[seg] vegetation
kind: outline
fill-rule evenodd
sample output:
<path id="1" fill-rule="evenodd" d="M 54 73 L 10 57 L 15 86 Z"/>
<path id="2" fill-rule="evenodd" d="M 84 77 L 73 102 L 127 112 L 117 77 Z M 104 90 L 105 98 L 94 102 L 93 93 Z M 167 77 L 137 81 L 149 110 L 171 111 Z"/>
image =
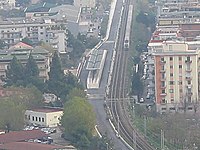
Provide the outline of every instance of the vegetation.
<path id="1" fill-rule="evenodd" d="M 132 93 L 130 93 L 136 95 L 140 98 L 142 96 L 143 92 L 143 82 L 141 81 L 139 73 L 135 73 L 134 71 L 132 78 Z"/>
<path id="2" fill-rule="evenodd" d="M 103 18 L 103 19 L 101 23 L 101 27 L 100 32 L 103 37 L 105 37 L 106 36 L 107 28 L 109 17 L 108 15 L 104 15 Z"/>
<path id="3" fill-rule="evenodd" d="M 0 16 L 4 17 L 5 18 L 12 18 L 21 17 L 25 17 L 25 15 L 24 10 L 20 9 L 16 9 L 8 10 L 3 9 L 1 10 L 0 11 Z"/>
<path id="4" fill-rule="evenodd" d="M 25 88 L 21 88 L 12 87 L 4 89 L 3 90 L 8 94 L 4 94 L 6 95 L 0 97 L 0 128 L 8 131 L 13 130 L 19 130 L 23 128 L 24 124 L 24 113 L 26 109 L 29 109 L 42 106 L 42 93 L 34 87 Z"/>
<path id="5" fill-rule="evenodd" d="M 6 41 L 0 40 L 0 49 L 3 49 L 8 45 L 4 42 Z"/>
<path id="6" fill-rule="evenodd" d="M 95 116 L 91 105 L 87 102 L 85 98 L 77 97 L 72 97 L 69 101 L 65 103 L 64 110 L 64 114 L 61 121 L 62 123 L 62 125 L 65 129 L 65 138 L 69 139 L 73 144 L 79 148 L 87 150 L 90 145 L 90 141 L 94 132 L 95 120 Z"/>

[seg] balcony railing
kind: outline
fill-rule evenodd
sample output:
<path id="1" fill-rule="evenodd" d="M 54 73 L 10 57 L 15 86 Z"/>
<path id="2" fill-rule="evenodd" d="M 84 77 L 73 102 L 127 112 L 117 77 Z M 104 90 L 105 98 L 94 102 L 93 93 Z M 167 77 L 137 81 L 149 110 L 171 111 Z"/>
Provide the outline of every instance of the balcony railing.
<path id="1" fill-rule="evenodd" d="M 186 68 L 186 72 L 191 72 L 193 70 L 190 68 Z"/>
<path id="2" fill-rule="evenodd" d="M 165 69 L 161 69 L 160 72 L 163 73 L 165 72 Z"/>
<path id="3" fill-rule="evenodd" d="M 192 60 L 185 60 L 185 63 L 192 63 Z"/>
<path id="4" fill-rule="evenodd" d="M 162 61 L 161 59 L 160 64 L 165 64 L 167 62 L 163 60 Z"/>
<path id="5" fill-rule="evenodd" d="M 188 76 L 186 76 L 186 80 L 192 80 L 192 77 Z"/>
<path id="6" fill-rule="evenodd" d="M 168 94 L 164 93 L 160 93 L 160 96 L 166 96 Z"/>

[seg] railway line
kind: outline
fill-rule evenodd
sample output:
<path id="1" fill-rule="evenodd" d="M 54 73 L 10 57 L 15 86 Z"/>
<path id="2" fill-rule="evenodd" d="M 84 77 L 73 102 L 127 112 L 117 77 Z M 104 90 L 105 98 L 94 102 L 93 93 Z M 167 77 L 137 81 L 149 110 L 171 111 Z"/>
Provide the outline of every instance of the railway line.
<path id="1" fill-rule="evenodd" d="M 154 150 L 154 148 L 146 141 L 145 137 L 134 128 L 131 123 L 126 111 L 127 96 L 126 85 L 126 72 L 127 68 L 128 53 L 127 48 L 124 47 L 124 42 L 126 30 L 128 14 L 129 10 L 129 5 L 131 4 L 130 0 L 125 0 L 125 3 L 124 8 L 122 14 L 121 23 L 119 32 L 118 43 L 116 49 L 116 55 L 115 57 L 113 70 L 111 84 L 110 88 L 110 92 L 107 98 L 108 100 L 109 98 L 109 104 L 108 102 L 111 111 L 112 119 L 111 117 L 112 122 L 117 130 L 117 136 L 124 139 L 128 148 L 128 149 L 141 150 Z"/>

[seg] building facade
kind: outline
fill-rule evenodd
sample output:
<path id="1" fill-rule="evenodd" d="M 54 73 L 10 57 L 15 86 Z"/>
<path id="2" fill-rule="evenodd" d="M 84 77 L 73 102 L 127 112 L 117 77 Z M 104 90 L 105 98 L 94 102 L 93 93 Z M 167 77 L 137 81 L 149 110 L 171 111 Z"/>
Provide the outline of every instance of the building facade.
<path id="1" fill-rule="evenodd" d="M 163 42 L 161 51 L 156 51 L 151 54 L 154 56 L 155 78 L 155 92 L 157 111 L 161 112 L 172 111 L 179 111 L 194 110 L 194 105 L 198 102 L 199 94 L 198 90 L 199 88 L 198 84 L 199 78 L 198 80 L 199 58 L 199 49 L 193 50 L 188 50 L 188 44 L 181 42 L 165 41 L 167 42 Z"/>
<path id="2" fill-rule="evenodd" d="M 59 23 L 53 22 L 50 20 L 45 20 L 41 19 L 43 20 L 22 20 L 14 22 L 12 21 L 6 21 L 0 22 L 0 37 L 8 46 L 9 47 L 19 42 L 24 38 L 26 37 L 32 41 L 34 45 L 35 44 L 42 41 L 50 44 L 56 50 L 57 50 L 62 53 L 67 51 L 67 34 L 66 27 L 64 23 Z"/>
<path id="3" fill-rule="evenodd" d="M 8 68 L 10 64 L 10 63 L 14 56 L 23 64 L 21 65 L 26 65 L 27 62 L 30 54 L 31 53 L 37 64 L 39 71 L 39 77 L 44 80 L 44 81 L 48 79 L 48 73 L 50 69 L 50 57 L 51 57 L 49 52 L 41 47 L 36 47 L 34 48 L 21 42 L 14 46 L 10 47 L 10 49 L 4 51 L 3 49 L 0 53 L 0 77 L 6 77 L 6 71 Z"/>
<path id="4" fill-rule="evenodd" d="M 46 108 L 42 109 L 38 109 L 30 110 L 26 110 L 25 115 L 25 122 L 28 124 L 34 124 L 47 127 L 56 127 L 59 123 L 60 125 L 60 121 L 62 114 L 63 116 L 63 111 L 60 109 L 53 109 Z"/>

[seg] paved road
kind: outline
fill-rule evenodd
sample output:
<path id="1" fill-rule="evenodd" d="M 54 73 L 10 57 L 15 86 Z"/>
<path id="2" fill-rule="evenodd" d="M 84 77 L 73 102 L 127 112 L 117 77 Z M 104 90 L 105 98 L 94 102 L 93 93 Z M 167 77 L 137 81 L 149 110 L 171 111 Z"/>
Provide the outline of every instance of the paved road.
<path id="1" fill-rule="evenodd" d="M 127 150 L 128 148 L 122 143 L 120 139 L 117 138 L 108 121 L 107 119 L 106 121 L 106 114 L 103 106 L 104 102 L 105 89 L 106 89 L 109 72 L 110 67 L 112 58 L 112 55 L 114 47 L 114 42 L 116 38 L 117 35 L 117 31 L 119 23 L 120 18 L 120 14 L 122 6 L 123 0 L 117 0 L 117 4 L 116 5 L 114 14 L 111 26 L 110 33 L 108 39 L 100 48 L 100 49 L 104 49 L 108 50 L 108 51 L 103 72 L 102 74 L 102 78 L 99 89 L 90 89 L 87 91 L 89 94 L 89 100 L 92 105 L 93 105 L 95 113 L 96 113 L 98 129 L 101 131 L 99 132 L 103 134 L 106 132 L 108 136 L 108 137 L 113 139 L 114 147 L 115 150 Z M 85 88 L 88 73 L 85 69 L 84 67 L 80 75 L 81 82 L 84 84 Z"/>

